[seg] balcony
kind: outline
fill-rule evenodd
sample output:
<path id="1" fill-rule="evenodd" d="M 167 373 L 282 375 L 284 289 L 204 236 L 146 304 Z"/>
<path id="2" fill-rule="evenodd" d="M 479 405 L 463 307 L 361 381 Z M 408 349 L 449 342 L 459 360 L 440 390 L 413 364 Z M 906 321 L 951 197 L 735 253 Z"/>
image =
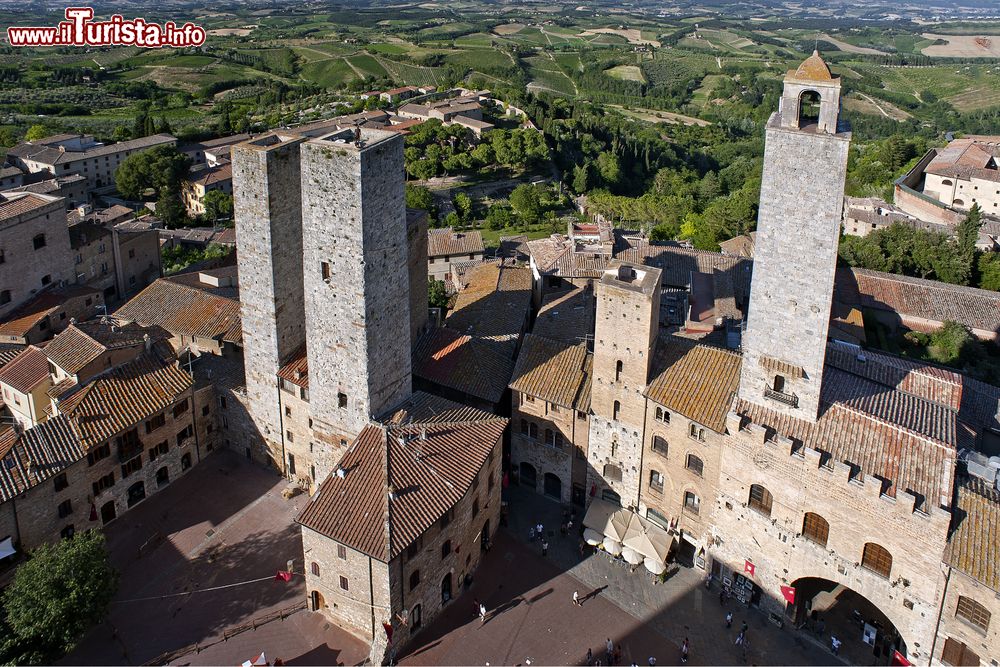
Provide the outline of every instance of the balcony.
<path id="1" fill-rule="evenodd" d="M 793 408 L 798 408 L 798 397 L 793 394 L 775 390 L 769 387 L 765 387 L 764 396 Z"/>

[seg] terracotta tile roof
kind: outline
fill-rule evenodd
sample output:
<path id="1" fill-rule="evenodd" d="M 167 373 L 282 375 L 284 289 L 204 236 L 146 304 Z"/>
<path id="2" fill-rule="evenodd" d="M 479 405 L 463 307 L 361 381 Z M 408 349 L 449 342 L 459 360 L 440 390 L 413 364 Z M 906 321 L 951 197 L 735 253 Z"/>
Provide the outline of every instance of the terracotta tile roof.
<path id="1" fill-rule="evenodd" d="M 719 433 L 725 432 L 726 418 L 739 385 L 742 359 L 739 354 L 723 349 L 699 344 L 673 336 L 664 336 L 659 339 L 653 362 L 654 376 L 645 393 L 649 399 Z"/>
<path id="2" fill-rule="evenodd" d="M 53 477 L 86 455 L 73 420 L 64 416 L 57 416 L 20 434 L 15 433 L 6 446 L 0 440 L 0 502 L 9 501 L 32 487 Z"/>
<path id="3" fill-rule="evenodd" d="M 564 407 L 584 411 L 589 410 L 589 401 L 592 378 L 592 354 L 588 353 L 585 343 L 571 344 L 528 334 L 524 339 L 510 385 L 512 389 Z"/>
<path id="4" fill-rule="evenodd" d="M 297 519 L 300 524 L 383 562 L 388 562 L 397 556 L 463 498 L 490 456 L 499 456 L 499 443 L 508 420 L 484 413 L 472 416 L 461 406 L 451 403 L 455 412 L 464 413 L 461 421 L 421 423 L 417 418 L 405 425 L 371 425 L 364 428 L 341 460 L 340 468 L 346 472 L 343 478 L 334 473 L 323 482 L 318 492 Z"/>
<path id="5" fill-rule="evenodd" d="M 172 360 L 162 360 L 152 354 L 144 354 L 131 362 L 118 366 L 96 377 L 92 381 L 64 397 L 58 405 L 59 413 L 73 417 L 77 422 L 82 442 L 86 450 L 96 445 L 168 407 L 183 397 L 192 385 L 192 378 Z"/>
<path id="6" fill-rule="evenodd" d="M 833 75 L 825 62 L 819 54 L 818 50 L 814 50 L 813 54 L 801 63 L 796 70 L 789 70 L 788 75 L 792 79 L 811 81 L 822 81 L 826 82 L 833 81 L 838 78 Z"/>
<path id="7" fill-rule="evenodd" d="M 175 138 L 166 134 L 158 134 L 136 139 L 110 144 L 97 146 L 83 151 L 63 151 L 50 147 L 75 136 L 68 136 L 64 138 L 60 135 L 51 141 L 45 140 L 35 143 L 23 143 L 8 150 L 8 154 L 12 154 L 45 164 L 59 164 L 128 151 L 140 150 L 163 144 L 171 144 L 176 142 Z"/>
<path id="8" fill-rule="evenodd" d="M 834 460 L 849 463 L 858 469 L 860 478 L 870 473 L 888 481 L 887 495 L 895 496 L 897 489 L 911 491 L 927 505 L 949 505 L 957 448 L 969 435 L 960 432 L 955 411 L 827 365 L 824 372 L 819 419 L 814 423 L 793 418 L 738 398 L 733 406 L 736 413 L 797 442 L 829 454 Z"/>
<path id="9" fill-rule="evenodd" d="M 501 236 L 499 240 L 499 247 L 496 255 L 502 259 L 507 259 L 512 260 L 519 264 L 528 262 L 530 257 L 528 249 L 528 236 L 523 235 L 505 236 Z"/>
<path id="10" fill-rule="evenodd" d="M 500 401 L 508 385 L 515 363 L 512 357 L 513 348 L 499 342 L 463 334 L 447 326 L 430 330 L 419 338 L 413 354 L 413 374 L 427 381 L 495 404 Z"/>
<path id="11" fill-rule="evenodd" d="M 9 386 L 22 393 L 28 393 L 40 384 L 49 378 L 48 360 L 44 352 L 36 346 L 29 346 L 0 370 L 0 382 Z"/>
<path id="12" fill-rule="evenodd" d="M 593 291 L 582 287 L 548 294 L 544 297 L 531 333 L 545 338 L 573 343 L 578 343 L 593 337 L 595 324 L 595 301 Z"/>
<path id="13" fill-rule="evenodd" d="M 554 234 L 547 238 L 531 240 L 525 243 L 529 255 L 540 273 L 545 274 L 558 270 L 559 261 L 568 253 L 572 252 L 572 243 L 565 235 Z"/>
<path id="14" fill-rule="evenodd" d="M 308 362 L 306 345 L 302 344 L 284 363 L 278 371 L 277 375 L 281 378 L 288 381 L 297 386 L 309 389 Z"/>
<path id="15" fill-rule="evenodd" d="M 1000 332 L 1000 292 L 986 290 L 856 268 L 852 269 L 841 268 L 837 270 L 835 295 L 842 303 L 896 312 L 900 314 L 940 322 L 947 320 L 954 320 L 974 329 L 991 332 Z"/>
<path id="16" fill-rule="evenodd" d="M 531 273 L 529 268 L 503 265 L 496 261 L 476 266 L 465 275 L 466 284 L 461 287 L 452 310 L 446 320 L 446 326 L 465 334 L 516 345 L 526 323 L 531 301 Z"/>
<path id="17" fill-rule="evenodd" d="M 943 561 L 995 591 L 1000 591 L 1000 492 L 977 478 L 962 477 L 956 485 L 956 506 L 948 542 Z"/>
<path id="18" fill-rule="evenodd" d="M 149 335 L 151 343 L 169 338 L 169 333 L 158 327 L 146 327 L 133 323 L 121 325 L 109 319 L 105 322 L 100 320 L 74 323 L 52 339 L 44 349 L 45 354 L 50 360 L 69 374 L 74 374 L 98 357 L 108 351 L 140 346 L 144 344 L 145 336 Z"/>
<path id="19" fill-rule="evenodd" d="M 25 346 L 13 344 L 0 344 L 0 369 L 1 369 L 21 353 L 25 348 Z"/>
<path id="20" fill-rule="evenodd" d="M 733 256 L 747 258 L 752 258 L 756 239 L 756 232 L 755 231 L 742 235 L 724 241 L 719 244 L 723 254 Z"/>
<path id="21" fill-rule="evenodd" d="M 33 193 L 15 194 L 0 195 L 0 220 L 5 220 L 16 217 L 47 206 L 53 203 L 56 199 Z"/>
<path id="22" fill-rule="evenodd" d="M 159 326 L 173 334 L 215 339 L 240 344 L 242 340 L 240 301 L 166 279 L 158 279 L 115 312 L 115 317 L 124 321 L 137 322 L 145 326 Z"/>
<path id="23" fill-rule="evenodd" d="M 638 264 L 644 264 L 660 268 L 662 284 L 666 287 L 689 287 L 691 282 L 691 273 L 696 272 L 713 274 L 717 272 L 727 273 L 732 282 L 733 293 L 739 306 L 745 306 L 749 297 L 753 260 L 726 255 L 719 253 L 671 245 L 651 244 L 639 241 L 615 255 L 617 259 Z"/>
<path id="24" fill-rule="evenodd" d="M 428 257 L 434 257 L 448 255 L 484 254 L 484 247 L 480 231 L 468 231 L 456 232 L 449 228 L 428 230 Z"/>
<path id="25" fill-rule="evenodd" d="M 85 220 L 68 225 L 70 243 L 72 250 L 77 250 L 84 246 L 110 237 L 112 234 L 111 230 L 96 221 L 90 220 Z"/>
<path id="26" fill-rule="evenodd" d="M 56 311 L 70 300 L 77 298 L 94 297 L 95 303 L 100 294 L 98 290 L 82 285 L 71 285 L 64 287 L 45 291 L 20 307 L 0 323 L 0 335 L 9 336 L 24 336 L 36 326 L 45 318 Z"/>
<path id="27" fill-rule="evenodd" d="M 935 157 L 930 161 L 925 169 L 925 173 L 968 180 L 974 178 L 1000 183 L 1000 171 L 989 166 L 996 166 L 996 158 L 1000 157 L 1000 137 L 992 136 L 974 136 L 953 140 L 944 148 L 937 151 Z"/>
<path id="28" fill-rule="evenodd" d="M 232 167 L 231 163 L 226 163 L 217 166 L 204 168 L 192 171 L 187 179 L 190 183 L 194 183 L 207 186 L 232 180 Z"/>

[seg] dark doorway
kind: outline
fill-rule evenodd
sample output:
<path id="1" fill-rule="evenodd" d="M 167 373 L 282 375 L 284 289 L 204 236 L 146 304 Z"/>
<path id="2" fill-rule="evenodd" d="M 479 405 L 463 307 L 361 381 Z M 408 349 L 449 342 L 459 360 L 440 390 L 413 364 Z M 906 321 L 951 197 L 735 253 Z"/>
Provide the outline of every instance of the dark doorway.
<path id="1" fill-rule="evenodd" d="M 312 611 L 320 611 L 323 606 L 323 598 L 322 594 L 318 591 L 313 591 L 311 594 L 311 605 Z"/>
<path id="2" fill-rule="evenodd" d="M 443 578 L 441 585 L 441 592 L 442 604 L 446 603 L 452 599 L 452 576 L 450 572 Z"/>
<path id="3" fill-rule="evenodd" d="M 520 484 L 532 488 L 533 490 L 537 489 L 537 476 L 535 468 L 530 463 L 522 462 L 519 468 L 519 476 Z"/>
<path id="4" fill-rule="evenodd" d="M 101 512 L 102 523 L 106 525 L 116 518 L 116 509 L 114 501 L 112 500 L 102 505 Z"/>
<path id="5" fill-rule="evenodd" d="M 490 522 L 488 518 L 483 526 L 481 533 L 481 552 L 485 553 L 489 550 L 490 542 Z"/>
<path id="6" fill-rule="evenodd" d="M 571 499 L 573 504 L 582 507 L 584 507 L 586 503 L 586 493 L 585 489 L 582 485 L 574 484 L 572 490 Z"/>
<path id="7" fill-rule="evenodd" d="M 561 500 L 561 493 L 562 483 L 559 477 L 552 473 L 545 473 L 543 485 L 545 495 L 557 500 Z"/>
<path id="8" fill-rule="evenodd" d="M 156 482 L 158 487 L 162 487 L 169 484 L 169 472 L 167 467 L 164 466 L 157 470 L 156 477 Z"/>

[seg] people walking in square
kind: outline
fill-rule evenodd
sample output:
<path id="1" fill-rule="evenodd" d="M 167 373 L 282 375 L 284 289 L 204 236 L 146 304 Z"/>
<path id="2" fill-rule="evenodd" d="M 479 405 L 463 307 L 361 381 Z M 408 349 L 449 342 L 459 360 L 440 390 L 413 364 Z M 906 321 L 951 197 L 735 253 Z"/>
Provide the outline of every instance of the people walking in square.
<path id="1" fill-rule="evenodd" d="M 540 522 L 536 524 L 535 529 L 536 534 L 539 539 L 541 539 L 543 535 L 544 529 L 544 525 Z"/>
<path id="2" fill-rule="evenodd" d="M 593 653 L 592 648 L 588 648 L 586 656 L 586 665 L 590 666 L 591 665 L 593 664 Z"/>
<path id="3" fill-rule="evenodd" d="M 738 634 L 735 641 L 735 645 L 739 646 L 743 644 L 745 637 L 745 631 L 741 630 Z"/>
<path id="4" fill-rule="evenodd" d="M 733 617 L 733 613 L 731 611 L 727 613 L 726 618 L 726 627 L 731 629 Z"/>
<path id="5" fill-rule="evenodd" d="M 620 643 L 615 646 L 615 649 L 613 659 L 614 664 L 617 665 L 621 664 L 622 652 L 622 647 Z"/>
<path id="6" fill-rule="evenodd" d="M 481 621 L 484 625 L 486 619 L 487 611 L 485 604 L 480 603 L 479 608 L 479 612 Z"/>
<path id="7" fill-rule="evenodd" d="M 611 664 L 613 658 L 614 646 L 613 642 L 612 642 L 609 637 L 606 641 L 606 660 L 609 665 Z"/>
<path id="8" fill-rule="evenodd" d="M 682 644 L 681 651 L 681 663 L 687 663 L 688 659 L 689 651 L 689 642 L 688 638 L 685 638 Z"/>
<path id="9" fill-rule="evenodd" d="M 842 642 L 835 636 L 831 635 L 831 648 L 834 655 L 839 655 L 839 650 L 841 646 Z"/>
<path id="10" fill-rule="evenodd" d="M 653 656 L 649 656 L 648 661 L 648 665 L 651 667 L 655 667 L 656 663 L 656 658 Z"/>
<path id="11" fill-rule="evenodd" d="M 548 546 L 549 546 L 547 541 L 543 537 L 541 544 L 542 555 L 543 557 L 547 556 Z"/>
<path id="12" fill-rule="evenodd" d="M 574 590 L 572 598 L 573 600 L 573 604 L 577 606 L 582 606 L 579 597 L 578 591 Z"/>

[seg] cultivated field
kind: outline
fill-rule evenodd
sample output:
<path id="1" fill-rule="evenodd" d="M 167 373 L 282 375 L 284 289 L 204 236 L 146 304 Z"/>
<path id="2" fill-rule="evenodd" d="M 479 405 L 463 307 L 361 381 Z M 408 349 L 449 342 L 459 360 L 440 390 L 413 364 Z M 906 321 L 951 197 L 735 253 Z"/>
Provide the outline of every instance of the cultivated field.
<path id="1" fill-rule="evenodd" d="M 933 44 L 921 49 L 924 55 L 940 57 L 1000 57 L 1000 34 L 984 35 L 942 35 L 924 32 L 923 37 L 932 40 L 945 40 L 949 43 L 943 45 Z"/>

